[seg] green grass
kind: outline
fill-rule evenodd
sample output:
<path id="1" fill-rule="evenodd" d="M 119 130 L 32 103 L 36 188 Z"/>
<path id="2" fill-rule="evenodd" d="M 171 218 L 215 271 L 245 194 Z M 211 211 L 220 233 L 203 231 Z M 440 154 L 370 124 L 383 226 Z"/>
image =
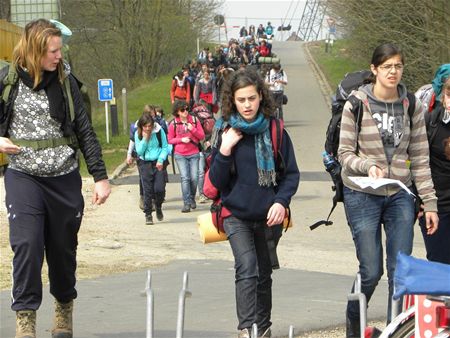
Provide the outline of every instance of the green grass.
<path id="1" fill-rule="evenodd" d="M 127 149 L 126 148 L 127 144 L 121 149 L 109 150 L 103 151 L 103 160 L 104 160 L 108 175 L 111 176 L 114 171 L 119 165 L 125 161 L 126 157 L 126 153 Z M 89 176 L 86 165 L 84 160 L 81 155 L 80 166 L 80 172 L 82 176 Z"/>
<path id="2" fill-rule="evenodd" d="M 356 57 L 352 53 L 349 44 L 346 40 L 336 40 L 333 46 L 329 52 L 325 52 L 325 41 L 319 41 L 310 43 L 309 48 L 313 57 L 326 77 L 332 89 L 335 89 L 346 73 L 363 69 L 368 69 L 367 62 L 362 61 L 358 61 Z"/>

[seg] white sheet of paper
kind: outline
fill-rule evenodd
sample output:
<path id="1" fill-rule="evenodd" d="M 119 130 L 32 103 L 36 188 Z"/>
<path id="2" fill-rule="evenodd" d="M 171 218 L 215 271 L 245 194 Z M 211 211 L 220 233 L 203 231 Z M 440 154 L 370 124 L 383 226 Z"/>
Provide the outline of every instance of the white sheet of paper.
<path id="1" fill-rule="evenodd" d="M 374 189 L 376 189 L 382 186 L 390 184 L 396 184 L 398 185 L 410 194 L 415 196 L 407 186 L 401 182 L 402 181 L 392 179 L 384 178 L 376 178 L 378 179 L 367 177 L 349 177 L 350 180 L 359 186 L 364 189 L 365 188 L 370 187 Z"/>

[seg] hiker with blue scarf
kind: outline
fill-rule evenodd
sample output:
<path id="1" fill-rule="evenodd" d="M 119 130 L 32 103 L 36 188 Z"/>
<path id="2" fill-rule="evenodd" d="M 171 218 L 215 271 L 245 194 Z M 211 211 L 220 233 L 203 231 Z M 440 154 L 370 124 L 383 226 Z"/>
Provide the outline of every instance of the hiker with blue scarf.
<path id="1" fill-rule="evenodd" d="M 234 73 L 224 85 L 222 97 L 222 118 L 216 122 L 211 141 L 213 146 L 211 166 L 209 174 L 211 182 L 220 192 L 223 206 L 231 211 L 231 216 L 224 219 L 224 227 L 235 258 L 235 288 L 239 338 L 249 338 L 252 326 L 255 322 L 258 327 L 258 337 L 271 337 L 272 280 L 271 276 L 273 268 L 279 268 L 276 256 L 276 247 L 281 236 L 285 210 L 289 205 L 292 197 L 297 191 L 300 175 L 296 162 L 293 146 L 288 134 L 284 130 L 280 149 L 283 161 L 282 172 L 276 168 L 272 147 L 270 123 L 275 108 L 273 100 L 260 75 L 252 70 L 243 69 Z"/>

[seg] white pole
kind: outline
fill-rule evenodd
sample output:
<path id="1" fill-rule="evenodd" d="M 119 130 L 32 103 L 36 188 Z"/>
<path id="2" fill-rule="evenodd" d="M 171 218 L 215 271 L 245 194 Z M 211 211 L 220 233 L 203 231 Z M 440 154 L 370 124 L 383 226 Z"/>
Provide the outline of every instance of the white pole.
<path id="1" fill-rule="evenodd" d="M 123 88 L 122 91 L 122 105 L 123 113 L 122 111 L 123 117 L 123 129 L 124 133 L 126 133 L 128 129 L 128 119 L 127 100 L 127 92 L 126 88 Z"/>
<path id="2" fill-rule="evenodd" d="M 199 55 L 200 51 L 200 45 L 199 38 L 197 38 L 197 55 Z"/>
<path id="3" fill-rule="evenodd" d="M 108 101 L 105 101 L 105 113 L 106 129 L 106 140 L 109 145 L 109 128 L 108 105 Z"/>

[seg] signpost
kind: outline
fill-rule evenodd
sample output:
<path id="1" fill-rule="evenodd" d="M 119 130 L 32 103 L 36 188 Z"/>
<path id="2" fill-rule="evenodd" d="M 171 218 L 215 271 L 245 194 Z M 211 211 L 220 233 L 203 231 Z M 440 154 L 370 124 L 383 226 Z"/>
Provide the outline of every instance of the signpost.
<path id="1" fill-rule="evenodd" d="M 105 103 L 105 109 L 106 131 L 106 140 L 108 144 L 109 142 L 109 128 L 108 107 L 108 102 L 112 100 L 113 98 L 113 80 L 111 79 L 99 79 L 98 82 L 98 97 L 99 101 L 104 101 Z"/>
<path id="2" fill-rule="evenodd" d="M 218 26 L 219 42 L 220 44 L 221 42 L 220 31 L 220 27 L 224 24 L 225 20 L 224 16 L 222 15 L 215 15 L 213 19 L 214 23 Z"/>

